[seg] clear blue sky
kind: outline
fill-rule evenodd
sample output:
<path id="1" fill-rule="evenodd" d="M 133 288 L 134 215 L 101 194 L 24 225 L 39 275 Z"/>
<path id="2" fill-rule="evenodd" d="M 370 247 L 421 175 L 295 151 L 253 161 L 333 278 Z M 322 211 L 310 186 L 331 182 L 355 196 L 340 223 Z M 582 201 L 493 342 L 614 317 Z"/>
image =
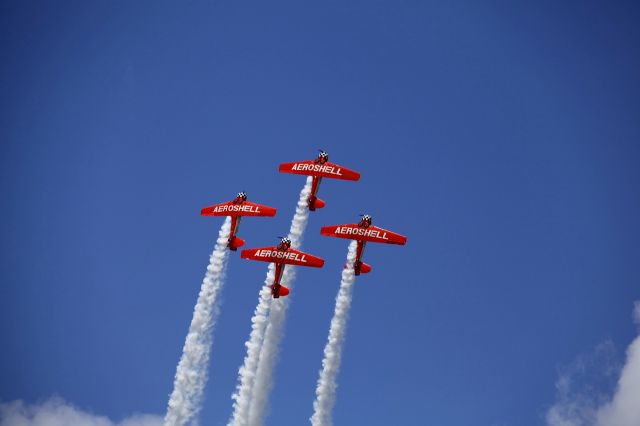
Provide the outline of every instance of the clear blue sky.
<path id="1" fill-rule="evenodd" d="M 319 226 L 356 221 L 358 213 L 372 213 L 376 224 L 409 236 L 406 247 L 368 245 L 365 259 L 374 270 L 357 280 L 334 417 L 337 425 L 539 425 L 553 400 L 558 369 L 610 338 L 622 353 L 636 333 L 630 318 L 633 300 L 640 298 L 640 250 L 640 10 L 635 2 L 386 1 L 272 2 L 171 1 L 41 2 L 4 1 L 0 7 L 0 342 L 0 399 L 35 402 L 56 394 L 81 407 L 117 419 L 134 412 L 163 413 L 196 298 L 221 219 L 198 217 L 200 208 L 247 190 L 251 200 L 278 207 L 277 217 L 243 221 L 240 234 L 250 247 L 267 245 L 286 232 L 304 178 L 277 173 L 277 163 L 312 158 L 319 147 L 329 151 L 331 160 L 362 173 L 360 182 L 324 181 L 320 194 L 327 207 L 312 214 L 302 249 L 326 258 L 323 270 L 300 270 L 292 299 L 268 425 L 301 425 L 308 419 L 347 242 L 319 237 Z M 231 411 L 231 396 L 265 268 L 232 255 L 215 341 L 202 424 L 223 425 Z"/>

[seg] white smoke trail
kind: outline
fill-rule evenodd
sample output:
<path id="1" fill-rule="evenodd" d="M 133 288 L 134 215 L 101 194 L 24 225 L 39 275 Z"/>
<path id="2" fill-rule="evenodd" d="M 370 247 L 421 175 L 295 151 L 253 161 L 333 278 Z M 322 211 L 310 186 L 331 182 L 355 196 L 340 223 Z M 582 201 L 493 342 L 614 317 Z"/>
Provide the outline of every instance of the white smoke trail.
<path id="1" fill-rule="evenodd" d="M 194 311 L 188 334 L 185 341 L 181 358 L 177 367 L 174 383 L 174 388 L 169 400 L 167 412 L 164 421 L 165 426 L 173 426 L 184 425 L 195 420 L 201 408 L 202 397 L 208 377 L 208 367 L 213 337 L 213 329 L 219 313 L 219 305 L 218 294 L 224 283 L 225 272 L 228 255 L 227 246 L 231 221 L 228 216 L 220 229 L 215 247 L 210 257 L 210 261 L 205 275 Z"/>
<path id="2" fill-rule="evenodd" d="M 353 240 L 348 247 L 347 265 L 342 274 L 340 288 L 336 300 L 334 315 L 331 322 L 328 340 L 324 349 L 324 356 L 316 390 L 316 399 L 313 404 L 314 412 L 310 419 L 312 426 L 332 426 L 332 421 L 331 415 L 334 404 L 337 385 L 336 380 L 340 367 L 342 348 L 346 333 L 346 329 L 352 298 L 353 284 L 355 280 L 355 276 L 353 267 L 356 256 L 357 242 Z"/>
<path id="3" fill-rule="evenodd" d="M 272 386 L 272 375 L 276 363 L 283 334 L 283 330 L 286 317 L 286 311 L 291 300 L 286 297 L 271 305 L 271 309 L 268 319 L 268 323 L 260 353 L 254 384 L 252 389 L 249 416 L 249 425 L 258 426 L 262 424 L 265 414 L 265 409 Z M 291 241 L 291 247 L 297 249 L 301 246 L 303 235 L 307 225 L 309 213 L 307 206 L 307 202 L 310 192 L 312 180 L 309 176 L 305 185 L 301 191 L 295 214 L 292 221 L 288 237 Z M 295 280 L 295 267 L 288 266 L 283 273 L 282 282 L 291 290 Z"/>
<path id="4" fill-rule="evenodd" d="M 272 299 L 270 287 L 275 277 L 274 265 L 270 263 L 264 285 L 261 289 L 259 295 L 259 300 L 251 320 L 252 324 L 252 328 L 249 338 L 245 343 L 247 350 L 243 366 L 239 367 L 238 382 L 235 393 L 231 396 L 234 401 L 233 407 L 234 409 L 229 425 L 243 426 L 248 425 L 248 421 L 249 405 L 251 401 L 251 394 L 258 365 L 260 350 L 263 341 Z"/>
<path id="5" fill-rule="evenodd" d="M 252 329 L 249 339 L 245 344 L 247 351 L 243 365 L 239 371 L 238 384 L 232 398 L 234 402 L 234 411 L 228 425 L 238 426 L 259 425 L 262 421 L 262 415 L 270 387 L 271 382 L 270 378 L 279 345 L 284 317 L 290 296 L 278 299 L 278 303 L 274 303 L 268 286 L 273 282 L 274 274 L 274 267 L 271 263 L 265 282 L 265 286 L 261 289 L 258 303 L 252 319 Z M 308 221 L 308 213 L 307 202 L 311 187 L 312 178 L 308 177 L 300 195 L 292 221 L 289 234 L 293 248 L 299 248 L 302 242 L 302 237 Z M 291 289 L 295 275 L 293 267 L 289 266 L 284 271 L 281 282 Z"/>

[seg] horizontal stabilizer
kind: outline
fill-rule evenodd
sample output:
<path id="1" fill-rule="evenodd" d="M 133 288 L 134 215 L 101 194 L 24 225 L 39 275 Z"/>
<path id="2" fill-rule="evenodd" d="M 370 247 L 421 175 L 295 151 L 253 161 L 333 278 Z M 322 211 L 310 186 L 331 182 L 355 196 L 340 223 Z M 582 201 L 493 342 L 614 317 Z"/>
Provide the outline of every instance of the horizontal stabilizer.
<path id="1" fill-rule="evenodd" d="M 245 241 L 242 239 L 236 236 L 229 240 L 228 245 L 229 248 L 234 251 L 238 248 L 244 245 Z"/>
<path id="2" fill-rule="evenodd" d="M 289 295 L 290 292 L 288 288 L 282 285 L 280 285 L 278 289 L 277 296 L 278 297 L 283 297 Z"/>
<path id="3" fill-rule="evenodd" d="M 317 209 L 322 208 L 325 206 L 325 202 L 321 199 L 316 197 L 316 198 L 310 200 L 309 207 L 309 209 L 313 211 Z"/>
<path id="4" fill-rule="evenodd" d="M 368 264 L 363 262 L 360 266 L 360 273 L 369 273 L 371 270 L 371 266 Z"/>

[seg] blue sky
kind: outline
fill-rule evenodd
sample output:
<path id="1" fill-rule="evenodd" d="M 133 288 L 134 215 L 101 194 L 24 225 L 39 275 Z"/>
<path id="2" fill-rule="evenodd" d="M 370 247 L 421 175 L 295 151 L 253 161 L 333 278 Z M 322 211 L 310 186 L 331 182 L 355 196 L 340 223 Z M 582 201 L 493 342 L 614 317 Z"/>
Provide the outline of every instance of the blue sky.
<path id="1" fill-rule="evenodd" d="M 328 205 L 311 215 L 303 249 L 327 259 L 324 269 L 300 270 L 290 309 L 268 424 L 303 425 L 311 414 L 314 389 L 348 243 L 319 236 L 319 226 L 356 221 L 358 213 L 372 213 L 376 225 L 408 235 L 407 246 L 367 246 L 366 259 L 374 271 L 358 278 L 339 382 L 335 424 L 539 425 L 555 399 L 558 370 L 605 341 L 613 341 L 620 363 L 636 332 L 631 317 L 640 271 L 640 121 L 640 9 L 632 2 L 415 2 L 409 1 L 293 2 L 35 2 L 5 1 L 0 8 L 0 189 L 2 196 L 0 215 L 0 400 L 38 402 L 56 394 L 80 407 L 118 420 L 134 412 L 163 414 L 200 284 L 221 220 L 198 216 L 200 208 L 247 190 L 251 200 L 279 208 L 277 217 L 243 221 L 240 234 L 250 246 L 267 246 L 286 231 L 304 178 L 277 173 L 277 163 L 312 158 L 319 147 L 328 151 L 333 161 L 362 173 L 360 182 L 324 181 L 319 195 Z M 202 424 L 225 424 L 231 411 L 231 398 L 265 267 L 231 256 L 215 340 Z"/>

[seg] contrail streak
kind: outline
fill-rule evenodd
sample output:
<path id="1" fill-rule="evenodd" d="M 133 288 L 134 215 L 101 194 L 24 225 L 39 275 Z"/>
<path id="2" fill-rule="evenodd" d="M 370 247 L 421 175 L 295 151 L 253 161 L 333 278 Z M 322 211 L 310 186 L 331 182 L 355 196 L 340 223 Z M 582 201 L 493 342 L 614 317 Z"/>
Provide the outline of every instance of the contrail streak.
<path id="1" fill-rule="evenodd" d="M 286 312 L 290 297 L 281 298 L 274 302 L 268 285 L 272 284 L 274 276 L 274 266 L 270 264 L 264 287 L 260 291 L 259 301 L 252 319 L 252 329 L 249 339 L 245 344 L 247 351 L 243 365 L 239 371 L 238 384 L 232 398 L 234 402 L 234 411 L 228 425 L 239 426 L 256 426 L 261 424 L 265 406 L 271 386 L 271 376 L 276 359 Z M 291 248 L 299 248 L 302 242 L 302 236 L 307 224 L 309 212 L 307 206 L 307 202 L 311 187 L 312 178 L 308 177 L 305 185 L 301 191 L 288 236 L 291 240 Z M 285 269 L 282 278 L 282 283 L 292 290 L 295 275 L 293 267 L 289 266 Z"/>
<path id="2" fill-rule="evenodd" d="M 174 388 L 169 400 L 167 412 L 164 421 L 164 426 L 180 426 L 194 421 L 201 408 L 203 392 L 208 378 L 208 367 L 213 337 L 213 331 L 219 312 L 219 305 L 218 294 L 224 283 L 226 265 L 228 257 L 227 244 L 230 231 L 230 220 L 228 216 L 220 229 L 215 247 L 210 257 L 210 261 L 200 291 L 184 346 L 182 355 L 177 368 L 174 383 Z"/>
<path id="3" fill-rule="evenodd" d="M 349 244 L 347 259 L 347 267 L 343 270 L 340 287 L 336 300 L 334 315 L 331 322 L 328 340 L 324 349 L 324 356 L 316 390 L 316 399 L 313 404 L 314 412 L 310 419 L 312 426 L 332 426 L 331 414 L 334 406 L 337 385 L 336 380 L 340 367 L 342 348 L 346 333 L 346 329 L 352 298 L 353 285 L 355 278 L 353 267 L 356 255 L 357 242 L 353 241 Z"/>

